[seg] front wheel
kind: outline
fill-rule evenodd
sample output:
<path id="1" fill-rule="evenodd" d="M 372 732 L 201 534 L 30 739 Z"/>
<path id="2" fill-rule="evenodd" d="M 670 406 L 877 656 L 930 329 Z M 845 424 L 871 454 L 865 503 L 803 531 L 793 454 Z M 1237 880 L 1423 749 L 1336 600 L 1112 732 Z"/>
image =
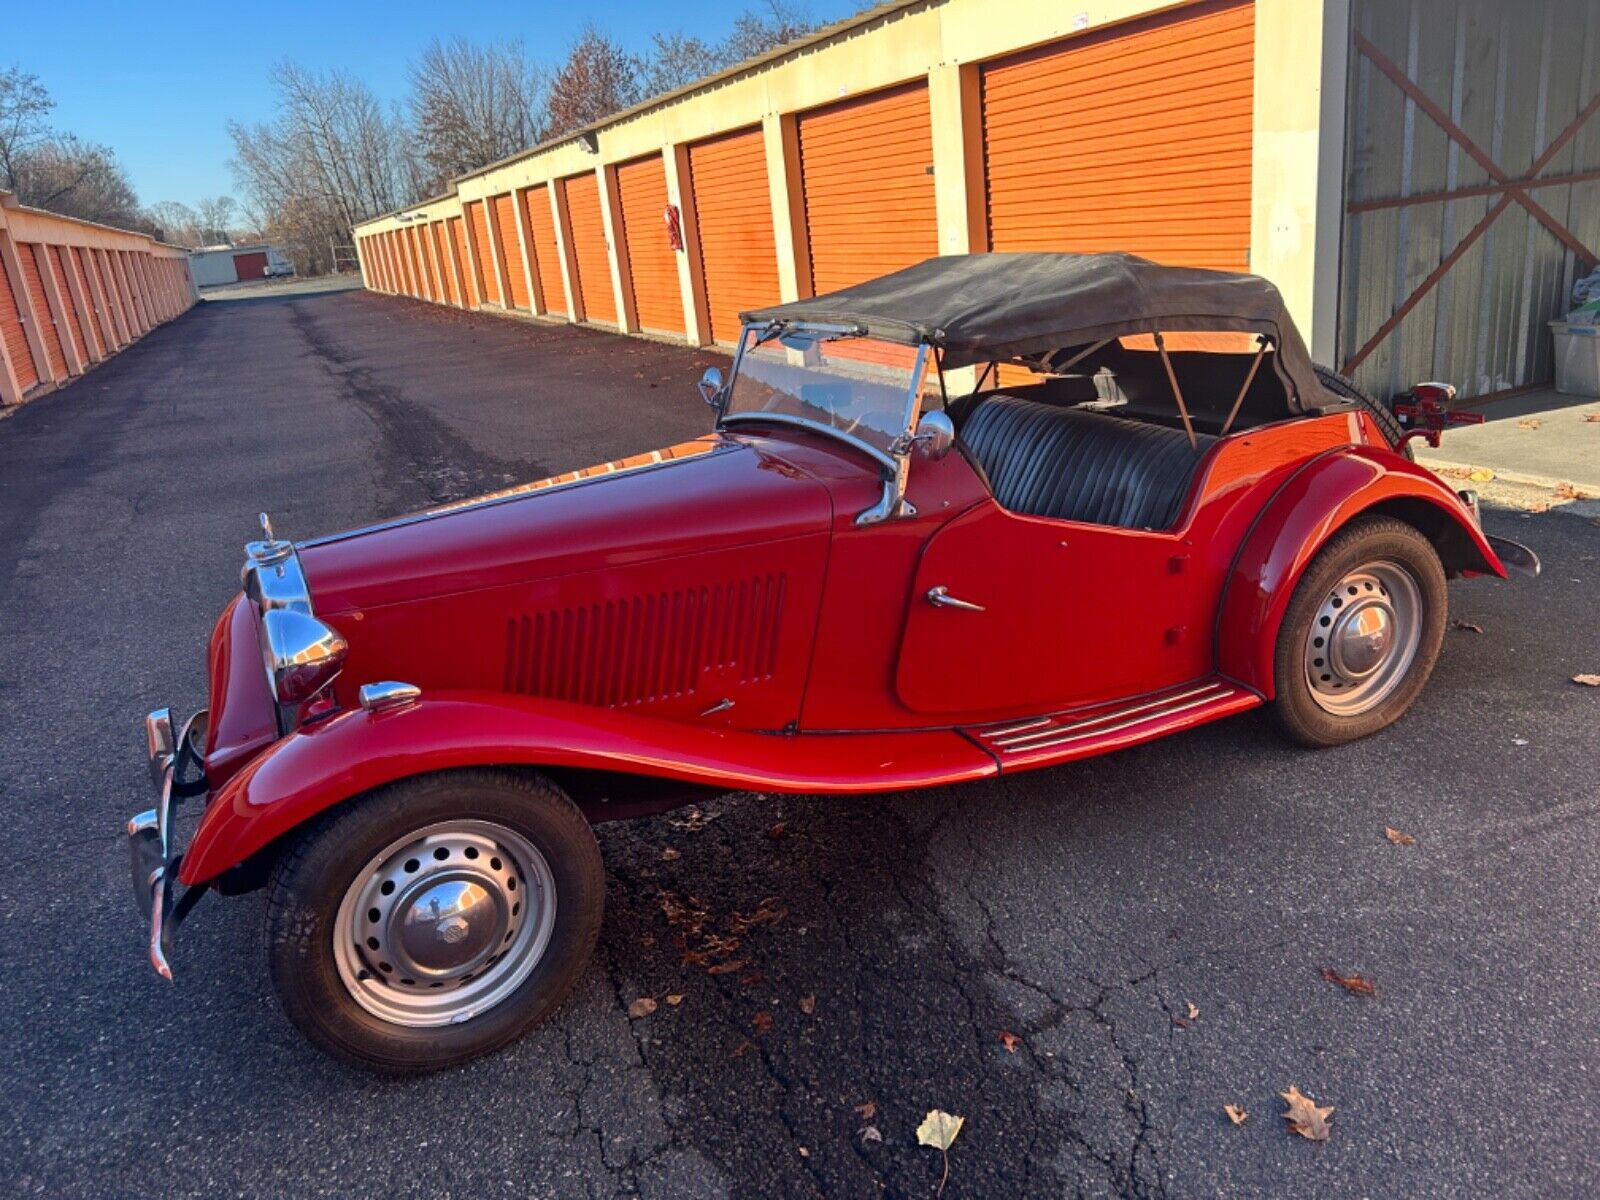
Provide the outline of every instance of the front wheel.
<path id="1" fill-rule="evenodd" d="M 1403 715 L 1426 684 L 1442 644 L 1447 612 L 1445 572 L 1432 545 L 1415 527 L 1387 517 L 1362 517 L 1336 533 L 1311 562 L 1293 593 L 1275 646 L 1275 716 L 1293 739 L 1313 747 L 1336 746 L 1384 729 Z"/>
<path id="2" fill-rule="evenodd" d="M 288 1016 L 315 1045 L 336 1056 L 384 1073 L 405 1074 L 443 1068 L 493 1050 L 521 1034 L 553 1009 L 572 989 L 597 943 L 604 903 L 604 873 L 594 835 L 581 813 L 557 787 L 539 777 L 494 770 L 461 770 L 410 778 L 341 805 L 308 826 L 280 858 L 269 881 L 265 933 L 270 974 Z"/>

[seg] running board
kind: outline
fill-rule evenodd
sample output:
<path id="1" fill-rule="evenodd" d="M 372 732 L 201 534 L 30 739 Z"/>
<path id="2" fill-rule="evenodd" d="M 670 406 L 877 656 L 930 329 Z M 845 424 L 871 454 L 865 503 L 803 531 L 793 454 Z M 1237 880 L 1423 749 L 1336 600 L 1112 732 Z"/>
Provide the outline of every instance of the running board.
<path id="1" fill-rule="evenodd" d="M 1122 701 L 1049 715 L 962 729 L 964 733 L 995 756 L 1003 772 L 1031 768 L 1093 756 L 1154 739 L 1255 707 L 1263 701 L 1254 692 L 1222 679 L 1214 677 Z"/>

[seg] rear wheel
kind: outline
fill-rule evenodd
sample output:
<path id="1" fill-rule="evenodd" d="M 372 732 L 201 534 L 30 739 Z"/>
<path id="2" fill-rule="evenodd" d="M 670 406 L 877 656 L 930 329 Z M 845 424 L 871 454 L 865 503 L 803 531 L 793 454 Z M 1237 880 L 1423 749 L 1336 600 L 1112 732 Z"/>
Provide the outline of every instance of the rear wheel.
<path id="1" fill-rule="evenodd" d="M 1447 608 L 1445 574 L 1431 543 L 1411 525 L 1386 517 L 1359 517 L 1335 535 L 1311 562 L 1294 592 L 1280 628 L 1275 649 L 1275 714 L 1287 734 L 1304 744 L 1319 747 L 1337 745 L 1377 732 L 1401 717 L 1424 687 L 1442 644 Z"/>
<path id="2" fill-rule="evenodd" d="M 1371 415 L 1390 448 L 1395 449 L 1409 459 L 1415 458 L 1408 444 L 1402 445 L 1406 431 L 1391 408 L 1344 376 L 1326 367 L 1316 365 L 1313 369 L 1322 386 L 1339 397 L 1351 401 Z"/>
<path id="3" fill-rule="evenodd" d="M 604 900 L 604 873 L 591 827 L 567 797 L 544 779 L 495 770 L 465 770 L 410 778 L 342 805 L 309 826 L 278 862 L 269 884 L 265 938 L 270 972 L 287 1014 L 308 1038 L 330 1054 L 396 1075 L 442 1068 L 488 1052 L 513 1039 L 553 1009 L 574 986 L 597 942 Z"/>

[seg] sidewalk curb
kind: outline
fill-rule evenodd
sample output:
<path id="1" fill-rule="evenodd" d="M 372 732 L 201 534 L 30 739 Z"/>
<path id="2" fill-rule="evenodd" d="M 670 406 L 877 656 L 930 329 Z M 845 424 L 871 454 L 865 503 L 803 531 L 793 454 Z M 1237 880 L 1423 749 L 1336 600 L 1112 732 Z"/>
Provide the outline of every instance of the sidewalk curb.
<path id="1" fill-rule="evenodd" d="M 1417 463 L 1437 473 L 1488 470 L 1493 473 L 1493 479 L 1485 482 L 1499 482 L 1552 492 L 1569 489 L 1577 493 L 1576 500 L 1600 500 L 1600 482 L 1580 482 L 1512 471 L 1505 471 L 1491 466 L 1418 456 Z M 1463 482 L 1470 484 L 1475 481 L 1463 478 Z M 1455 479 L 1454 475 L 1445 475 L 1446 478 Z"/>

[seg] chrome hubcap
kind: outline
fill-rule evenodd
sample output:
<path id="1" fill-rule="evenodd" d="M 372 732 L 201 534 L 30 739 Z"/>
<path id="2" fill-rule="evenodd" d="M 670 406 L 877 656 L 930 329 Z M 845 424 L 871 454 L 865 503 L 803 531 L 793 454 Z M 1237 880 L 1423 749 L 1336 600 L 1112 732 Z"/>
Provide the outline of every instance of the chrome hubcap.
<path id="1" fill-rule="evenodd" d="M 507 827 L 481 820 L 438 823 L 396 840 L 373 858 L 351 883 L 341 903 L 334 927 L 334 955 L 341 981 L 364 1010 L 384 1020 L 411 1027 L 430 1027 L 467 1020 L 507 998 L 527 977 L 547 948 L 555 917 L 555 882 L 545 858 L 530 842 Z"/>
<path id="2" fill-rule="evenodd" d="M 1414 660 L 1422 633 L 1422 601 L 1419 587 L 1409 572 L 1398 563 L 1383 561 L 1363 565 L 1340 579 L 1324 598 L 1307 634 L 1304 650 L 1305 675 L 1313 697 L 1323 710 L 1338 716 L 1360 716 L 1378 705 L 1400 685 Z"/>

